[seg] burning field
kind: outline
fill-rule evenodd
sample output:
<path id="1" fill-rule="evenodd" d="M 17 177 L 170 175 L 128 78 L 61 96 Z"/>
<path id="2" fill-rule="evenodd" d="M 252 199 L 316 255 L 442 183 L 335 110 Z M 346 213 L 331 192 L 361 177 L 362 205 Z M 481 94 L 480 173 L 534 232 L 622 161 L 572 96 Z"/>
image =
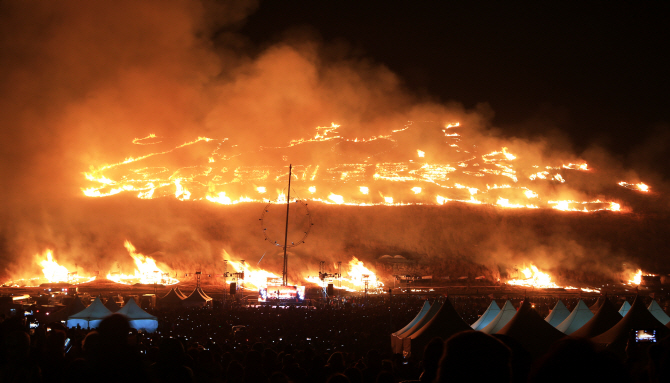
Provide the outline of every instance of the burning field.
<path id="1" fill-rule="evenodd" d="M 23 4 L 3 5 L 3 35 L 14 37 L 0 42 L 10 58 L 3 59 L 2 90 L 0 253 L 3 266 L 0 276 L 9 285 L 32 285 L 44 282 L 86 283 L 95 278 L 126 284 L 172 284 L 191 279 L 198 270 L 219 284 L 224 273 L 244 273 L 244 287 L 258 288 L 281 276 L 289 164 L 293 165 L 288 242 L 289 283 L 320 285 L 319 266 L 323 261 L 328 273 L 340 273 L 335 285 L 344 289 L 379 288 L 393 283 L 395 275 L 431 276 L 442 281 L 485 281 L 549 287 L 594 287 L 606 281 L 627 283 L 641 270 L 658 274 L 669 274 L 666 257 L 670 232 L 666 184 L 651 170 L 630 169 L 616 156 L 596 147 L 580 153 L 548 138 L 507 137 L 492 125 L 492 112 L 484 106 L 468 109 L 456 103 L 441 103 L 411 94 L 387 67 L 345 54 L 333 57 L 326 44 L 305 36 L 290 36 L 264 48 L 246 46 L 234 29 L 256 5 L 247 2 L 210 9 L 201 3 L 183 2 L 134 4 L 122 2 L 113 10 L 98 4 L 59 7 L 43 2 L 34 10 Z M 93 25 L 110 25 L 104 31 Z"/>

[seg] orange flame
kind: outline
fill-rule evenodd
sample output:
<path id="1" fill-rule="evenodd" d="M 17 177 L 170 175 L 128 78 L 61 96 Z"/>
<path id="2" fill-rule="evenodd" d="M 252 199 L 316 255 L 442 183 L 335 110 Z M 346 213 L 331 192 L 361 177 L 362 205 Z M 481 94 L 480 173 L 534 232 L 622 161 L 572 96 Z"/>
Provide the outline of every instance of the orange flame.
<path id="1" fill-rule="evenodd" d="M 163 271 L 157 266 L 156 261 L 152 258 L 136 252 L 136 249 L 127 239 L 124 244 L 129 254 L 134 260 L 137 267 L 133 274 L 128 275 L 119 273 L 113 273 L 111 272 L 107 274 L 107 279 L 111 280 L 118 283 L 127 284 L 139 283 L 144 284 L 154 284 L 171 285 L 179 283 L 179 280 L 175 278 L 169 277 L 169 273 Z"/>

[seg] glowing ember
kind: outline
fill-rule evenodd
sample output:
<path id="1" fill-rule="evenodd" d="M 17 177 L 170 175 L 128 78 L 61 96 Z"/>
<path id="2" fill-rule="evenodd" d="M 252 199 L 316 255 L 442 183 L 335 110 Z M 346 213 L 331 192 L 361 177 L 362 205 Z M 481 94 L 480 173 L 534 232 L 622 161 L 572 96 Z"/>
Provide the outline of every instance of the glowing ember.
<path id="1" fill-rule="evenodd" d="M 144 284 L 153 284 L 172 285 L 180 282 L 175 278 L 169 277 L 169 274 L 159 269 L 154 259 L 145 255 L 137 253 L 135 248 L 129 241 L 125 241 L 124 245 L 132 258 L 134 259 L 136 267 L 134 274 L 130 275 L 109 272 L 106 278 L 118 283 L 129 284 L 139 283 Z"/>
<path id="2" fill-rule="evenodd" d="M 366 194 L 366 196 L 369 192 L 369 188 L 364 186 L 361 186 L 359 189 L 362 194 Z"/>

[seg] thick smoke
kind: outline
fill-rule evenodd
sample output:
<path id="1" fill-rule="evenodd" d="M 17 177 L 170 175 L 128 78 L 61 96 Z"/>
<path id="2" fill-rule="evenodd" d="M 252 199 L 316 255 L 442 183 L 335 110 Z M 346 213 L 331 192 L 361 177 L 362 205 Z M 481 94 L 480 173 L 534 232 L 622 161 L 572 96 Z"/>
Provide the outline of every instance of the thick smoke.
<path id="1" fill-rule="evenodd" d="M 226 138 L 241 152 L 255 150 L 261 146 L 282 146 L 295 139 L 312 137 L 316 126 L 341 123 L 340 133 L 344 138 L 369 137 L 401 128 L 409 121 L 460 122 L 480 147 L 509 147 L 524 154 L 520 164 L 529 166 L 555 158 L 568 162 L 580 157 L 546 138 L 527 140 L 506 138 L 490 127 L 492 112 L 484 105 L 470 111 L 455 103 L 444 105 L 420 98 L 403 88 L 402 81 L 383 65 L 360 57 L 344 49 L 334 49 L 305 31 L 290 33 L 278 43 L 261 48 L 251 46 L 234 30 L 256 6 L 253 1 L 224 6 L 195 1 L 63 2 L 23 1 L 0 4 L 0 111 L 0 178 L 0 256 L 5 267 L 0 274 L 5 279 L 38 272 L 33 256 L 51 247 L 60 263 L 90 272 L 128 268 L 131 262 L 122 244 L 128 238 L 143 254 L 151 254 L 174 270 L 189 271 L 196 267 L 221 269 L 223 249 L 237 258 L 254 260 L 269 252 L 262 265 L 274 271 L 280 270 L 279 250 L 263 241 L 257 221 L 261 206 L 223 207 L 205 202 L 182 202 L 167 198 L 147 201 L 124 195 L 98 199 L 85 198 L 81 193 L 88 168 L 143 154 L 141 146 L 128 152 L 128 142 L 152 133 L 178 144 L 202 136 Z M 306 245 L 295 248 L 292 259 L 301 259 L 297 271 L 316 270 L 319 260 L 347 261 L 354 255 L 370 261 L 383 254 L 402 254 L 445 275 L 486 274 L 494 278 L 527 261 L 549 269 L 570 270 L 587 265 L 615 273 L 628 258 L 639 264 L 634 246 L 620 242 L 614 225 L 627 225 L 639 239 L 644 251 L 658 252 L 668 244 L 644 231 L 647 224 L 634 217 L 562 215 L 552 212 L 503 212 L 490 207 L 378 207 L 361 209 L 314 204 L 311 208 L 316 223 Z M 623 169 L 614 157 L 595 149 L 583 154 L 605 176 L 574 177 L 574 198 L 596 198 L 608 192 L 613 178 L 637 181 L 638 176 Z M 410 138 L 401 144 L 439 153 L 441 147 L 426 134 Z M 298 161 L 328 161 L 328 157 L 302 154 Z M 659 233 L 668 233 L 667 222 L 660 220 Z M 256 161 L 273 161 L 259 153 Z M 591 238 L 582 229 L 599 234 Z"/>

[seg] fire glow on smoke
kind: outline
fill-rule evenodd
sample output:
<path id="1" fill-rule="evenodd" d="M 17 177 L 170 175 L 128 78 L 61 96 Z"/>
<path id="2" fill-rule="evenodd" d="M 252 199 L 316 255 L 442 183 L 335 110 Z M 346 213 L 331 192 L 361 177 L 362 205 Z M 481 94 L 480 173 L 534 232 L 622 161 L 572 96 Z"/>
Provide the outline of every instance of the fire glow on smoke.
<path id="1" fill-rule="evenodd" d="M 122 193 L 131 193 L 142 199 L 173 197 L 183 201 L 204 200 L 220 204 L 230 204 L 266 201 L 282 194 L 288 178 L 288 157 L 293 164 L 294 188 L 302 198 L 327 204 L 372 205 L 444 204 L 453 201 L 476 204 L 488 204 L 503 208 L 549 208 L 558 210 L 588 212 L 605 210 L 622 211 L 620 202 L 601 198 L 586 199 L 586 194 L 570 188 L 568 180 L 572 174 L 595 172 L 585 162 L 529 165 L 524 162 L 524 153 L 515 153 L 507 147 L 485 148 L 467 140 L 467 129 L 456 123 L 445 125 L 437 135 L 442 143 L 440 149 L 432 153 L 422 148 L 407 148 L 402 145 L 427 129 L 437 130 L 436 125 L 426 128 L 410 122 L 403 129 L 390 130 L 388 134 L 359 138 L 346 138 L 338 133 L 340 126 L 334 123 L 327 127 L 317 127 L 314 137 L 292 140 L 287 144 L 244 151 L 226 138 L 199 137 L 189 142 L 168 146 L 167 139 L 151 135 L 133 140 L 133 144 L 147 148 L 145 154 L 128 158 L 113 164 L 95 165 L 84 175 L 90 186 L 82 188 L 84 195 L 91 197 L 104 197 Z M 620 186 L 646 193 L 650 188 L 642 183 L 632 184 L 621 181 Z M 174 161 L 186 157 L 192 162 Z"/>
<path id="2" fill-rule="evenodd" d="M 88 276 L 80 275 L 78 270 L 72 271 L 73 269 L 60 264 L 56 260 L 53 256 L 51 250 L 47 249 L 43 255 L 37 254 L 35 257 L 36 263 L 42 267 L 42 276 L 34 277 L 27 279 L 20 279 L 6 282 L 4 286 L 36 286 L 42 283 L 61 283 L 78 284 L 90 282 L 96 280 L 97 276 L 91 274 L 89 270 L 82 272 Z M 170 285 L 178 283 L 178 279 L 170 277 L 168 272 L 165 272 L 157 266 L 156 262 L 153 258 L 137 253 L 135 247 L 127 240 L 124 245 L 132 258 L 134 259 L 136 267 L 133 274 L 124 274 L 118 271 L 110 271 L 106 276 L 107 279 L 117 283 L 126 284 L 153 284 Z"/>

